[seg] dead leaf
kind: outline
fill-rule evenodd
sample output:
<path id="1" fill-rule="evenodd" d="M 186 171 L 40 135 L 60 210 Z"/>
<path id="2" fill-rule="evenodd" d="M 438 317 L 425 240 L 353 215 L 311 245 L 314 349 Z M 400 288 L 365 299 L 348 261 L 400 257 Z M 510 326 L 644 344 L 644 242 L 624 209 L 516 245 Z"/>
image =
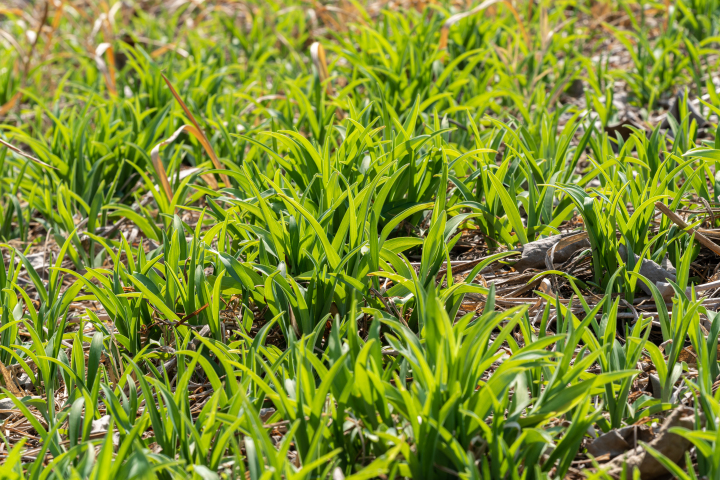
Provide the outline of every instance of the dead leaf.
<path id="1" fill-rule="evenodd" d="M 2 117 L 3 116 L 13 108 L 22 95 L 22 91 L 17 91 L 8 101 L 4 105 L 0 107 L 0 117 Z"/>
<path id="2" fill-rule="evenodd" d="M 2 362 L 0 362 L 0 371 L 7 387 L 10 392 L 17 397 L 24 397 L 25 393 L 18 387 L 14 380 L 12 373 L 6 368 Z"/>
<path id="3" fill-rule="evenodd" d="M 678 360 L 679 361 L 687 363 L 689 365 L 697 365 L 697 354 L 692 346 L 687 346 L 680 352 Z M 716 353 L 716 359 L 720 362 L 720 345 L 718 345 Z"/>
<path id="4" fill-rule="evenodd" d="M 332 96 L 333 92 L 332 85 L 328 82 L 329 76 L 324 47 L 318 42 L 314 42 L 310 47 L 311 58 L 319 76 L 321 84 L 324 84 L 328 95 Z"/>
<path id="5" fill-rule="evenodd" d="M 187 106 L 177 92 L 171 83 L 164 74 L 161 74 L 162 77 L 172 94 L 183 110 L 186 115 L 190 120 L 194 129 L 187 129 L 202 145 L 210 157 L 212 162 L 216 169 L 220 170 L 224 170 L 224 168 L 220 162 L 215 152 L 206 136 Z M 221 172 L 220 176 L 224 183 L 226 188 L 230 188 L 231 184 L 227 175 Z M 178 133 L 177 131 L 174 135 L 175 137 Z M 185 126 L 181 128 L 189 127 L 190 126 Z"/>

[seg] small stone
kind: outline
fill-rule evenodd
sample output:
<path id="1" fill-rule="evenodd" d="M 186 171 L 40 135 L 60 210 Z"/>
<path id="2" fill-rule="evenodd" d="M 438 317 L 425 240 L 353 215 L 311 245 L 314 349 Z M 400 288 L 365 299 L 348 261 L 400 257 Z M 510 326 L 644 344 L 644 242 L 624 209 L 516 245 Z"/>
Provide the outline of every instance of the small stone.
<path id="1" fill-rule="evenodd" d="M 10 417 L 11 413 L 6 410 L 16 410 L 17 408 L 13 402 L 10 398 L 4 398 L 0 400 L 0 418 L 5 418 Z"/>
<path id="2" fill-rule="evenodd" d="M 536 269 L 546 268 L 545 259 L 549 250 L 564 239 L 579 234 L 576 232 L 569 235 L 555 235 L 525 244 L 522 251 L 522 257 L 513 266 L 517 271 L 522 272 L 527 269 L 531 268 Z M 583 248 L 590 248 L 589 240 L 585 237 L 571 243 L 565 246 L 555 250 L 553 257 L 553 263 L 557 265 L 567 261 L 574 253 Z"/>

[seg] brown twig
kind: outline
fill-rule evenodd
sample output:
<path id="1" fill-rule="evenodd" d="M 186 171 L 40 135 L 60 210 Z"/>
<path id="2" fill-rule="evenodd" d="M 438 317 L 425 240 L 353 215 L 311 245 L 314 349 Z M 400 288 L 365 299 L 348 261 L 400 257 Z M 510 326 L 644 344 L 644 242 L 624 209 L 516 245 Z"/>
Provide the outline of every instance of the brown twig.
<path id="1" fill-rule="evenodd" d="M 694 234 L 697 241 L 711 250 L 717 255 L 720 256 L 720 247 L 696 229 L 692 228 L 678 215 L 670 210 L 667 206 L 660 202 L 656 202 L 655 205 L 661 212 L 677 225 L 687 232 Z"/>
<path id="2" fill-rule="evenodd" d="M 385 307 L 387 312 L 390 313 L 391 309 L 388 303 L 385 299 L 382 294 L 372 287 L 370 287 L 371 292 L 382 302 Z M 400 313 L 397 309 L 396 305 L 390 301 L 390 305 L 392 305 L 395 314 L 404 326 L 408 327 L 406 322 Z"/>
<path id="3" fill-rule="evenodd" d="M 50 1 L 46 0 L 44 7 L 43 13 L 40 19 L 37 30 L 29 51 L 27 56 L 24 60 L 22 80 L 23 85 L 25 81 L 29 72 L 29 68 L 32 55 L 36 48 L 39 39 L 42 32 L 42 29 L 47 19 L 49 11 L 49 5 Z"/>
<path id="4" fill-rule="evenodd" d="M 38 164 L 45 167 L 57 170 L 57 168 L 42 161 L 24 152 L 18 148 L 5 141 L 0 138 L 0 145 L 4 146 L 18 154 L 25 157 Z"/>

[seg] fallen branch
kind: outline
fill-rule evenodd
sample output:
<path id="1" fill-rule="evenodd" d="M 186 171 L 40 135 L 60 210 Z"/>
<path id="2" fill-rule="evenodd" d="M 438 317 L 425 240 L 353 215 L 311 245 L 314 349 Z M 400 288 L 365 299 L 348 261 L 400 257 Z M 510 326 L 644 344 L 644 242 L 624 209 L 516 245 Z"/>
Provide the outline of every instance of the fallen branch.
<path id="1" fill-rule="evenodd" d="M 720 247 L 696 229 L 692 228 L 678 215 L 670 210 L 667 206 L 660 202 L 656 202 L 655 205 L 661 212 L 677 225 L 687 232 L 695 234 L 695 239 L 701 244 L 707 247 L 717 255 L 720 256 Z"/>

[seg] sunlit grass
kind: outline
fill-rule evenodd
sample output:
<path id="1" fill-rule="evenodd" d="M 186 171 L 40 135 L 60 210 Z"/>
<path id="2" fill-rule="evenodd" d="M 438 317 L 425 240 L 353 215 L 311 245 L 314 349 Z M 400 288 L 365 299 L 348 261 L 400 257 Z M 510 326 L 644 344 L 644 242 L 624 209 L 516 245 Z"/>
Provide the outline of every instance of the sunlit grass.
<path id="1" fill-rule="evenodd" d="M 73 3 L 0 10 L 0 325 L 0 364 L 3 384 L 0 475 L 4 478 L 395 478 L 562 478 L 570 474 L 603 477 L 585 449 L 601 433 L 645 422 L 660 426 L 664 414 L 685 405 L 695 408 L 694 429 L 673 430 L 692 442 L 687 478 L 719 478 L 717 353 L 720 324 L 710 286 L 693 289 L 716 279 L 717 260 L 694 240 L 692 229 L 716 239 L 720 152 L 715 136 L 720 105 L 716 89 L 718 1 L 683 0 L 670 10 L 665 2 L 480 2 L 469 7 L 450 2 L 395 6 L 352 1 L 324 5 L 288 2 L 140 3 L 87 6 Z M 524 246 L 571 231 L 590 243 L 560 263 L 558 242 L 523 276 L 512 269 Z M 647 279 L 646 261 L 675 266 L 672 278 Z M 683 216 L 689 230 L 655 209 L 657 201 Z M 672 469 L 685 462 L 685 451 L 670 459 L 649 448 Z M 457 255 L 469 249 L 478 261 L 468 267 Z"/>

